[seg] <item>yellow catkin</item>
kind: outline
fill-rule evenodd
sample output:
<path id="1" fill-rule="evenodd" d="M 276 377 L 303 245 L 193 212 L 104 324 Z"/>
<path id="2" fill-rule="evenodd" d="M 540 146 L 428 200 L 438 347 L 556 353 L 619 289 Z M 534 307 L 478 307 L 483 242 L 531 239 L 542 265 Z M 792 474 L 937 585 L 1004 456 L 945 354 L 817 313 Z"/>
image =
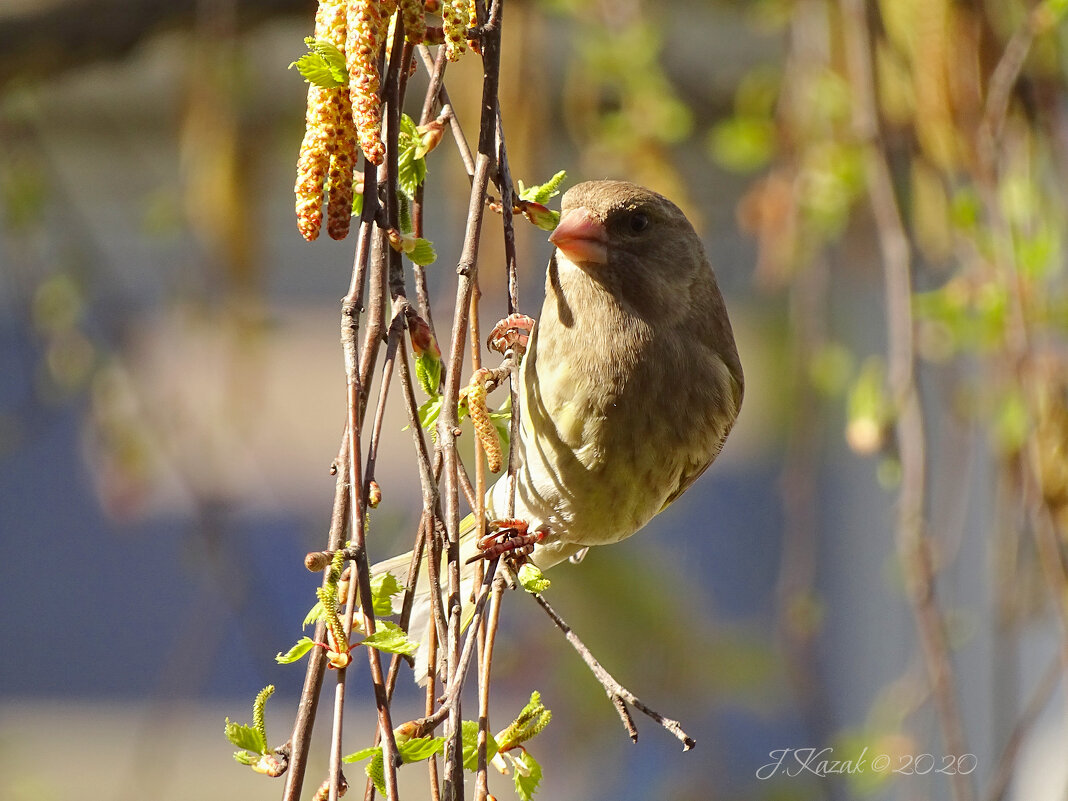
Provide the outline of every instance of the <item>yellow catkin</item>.
<path id="1" fill-rule="evenodd" d="M 334 164 L 334 156 L 338 151 L 338 142 L 344 138 L 346 116 L 350 116 L 346 109 L 346 91 L 344 87 L 325 88 L 310 84 L 308 92 L 306 119 L 306 132 L 299 152 L 295 190 L 295 206 L 298 228 L 304 238 L 310 241 L 317 238 L 321 229 L 323 193 L 329 183 L 343 196 L 347 182 L 351 215 L 352 161 L 348 166 L 348 180 L 344 179 L 344 161 Z M 345 36 L 345 16 L 343 0 L 322 0 L 316 13 L 315 38 L 329 41 L 339 47 L 343 45 Z M 328 229 L 335 238 L 342 238 L 347 232 L 347 215 L 341 237 L 335 236 L 337 229 L 332 210 L 329 215 Z"/>
<path id="2" fill-rule="evenodd" d="M 456 61 L 466 52 L 467 44 L 465 33 L 470 14 L 467 6 L 474 5 L 466 0 L 444 0 L 441 11 L 443 23 L 444 42 L 446 57 L 449 61 Z"/>
<path id="3" fill-rule="evenodd" d="M 426 34 L 426 21 L 423 0 L 400 0 L 399 5 L 404 25 L 406 40 L 414 44 L 423 44 Z"/>
<path id="4" fill-rule="evenodd" d="M 487 463 L 490 471 L 494 473 L 499 472 L 502 466 L 502 450 L 497 431 L 489 415 L 487 404 L 487 391 L 484 381 L 484 376 L 476 372 L 470 384 L 461 391 L 462 398 L 466 399 L 470 418 L 477 437 L 482 446 L 487 458 Z"/>
<path id="5" fill-rule="evenodd" d="M 385 156 L 385 147 L 381 139 L 381 127 L 380 74 L 378 66 L 378 54 L 385 36 L 389 19 L 396 8 L 396 0 L 350 0 L 348 7 L 348 22 L 345 52 L 350 80 L 350 97 L 360 147 L 368 161 L 376 165 L 381 164 Z"/>
<path id="6" fill-rule="evenodd" d="M 338 135 L 330 161 L 328 180 L 329 193 L 328 212 L 328 234 L 335 240 L 344 239 L 348 233 L 351 219 L 354 195 L 353 176 L 357 155 L 357 135 L 352 113 L 351 102 L 346 89 L 342 87 L 338 96 L 340 105 Z"/>
<path id="7" fill-rule="evenodd" d="M 468 29 L 477 30 L 480 24 L 479 22 L 476 3 L 472 0 L 463 0 L 466 5 L 468 18 L 467 25 Z M 467 43 L 470 48 L 477 53 L 481 54 L 480 42 L 476 39 L 468 39 Z"/>
<path id="8" fill-rule="evenodd" d="M 348 88 L 343 86 L 327 90 L 330 102 L 337 107 L 335 136 L 329 146 L 330 156 L 329 170 L 327 178 L 328 203 L 327 212 L 327 231 L 334 240 L 344 239 L 349 232 L 353 200 L 353 177 L 357 154 L 357 137 Z M 324 34 L 320 37 L 328 41 L 341 51 L 346 45 L 347 13 L 345 0 L 336 0 L 324 14 L 326 23 Z"/>

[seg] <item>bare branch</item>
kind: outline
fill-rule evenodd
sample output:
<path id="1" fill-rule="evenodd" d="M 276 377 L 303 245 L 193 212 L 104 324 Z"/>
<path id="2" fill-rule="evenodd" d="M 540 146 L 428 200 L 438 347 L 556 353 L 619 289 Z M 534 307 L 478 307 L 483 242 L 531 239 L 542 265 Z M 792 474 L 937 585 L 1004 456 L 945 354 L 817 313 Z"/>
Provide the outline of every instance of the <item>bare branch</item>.
<path id="1" fill-rule="evenodd" d="M 633 742 L 637 742 L 637 730 L 626 707 L 628 703 L 652 719 L 682 742 L 684 751 L 691 750 L 697 742 L 685 732 L 678 721 L 666 717 L 649 707 L 608 673 L 572 629 L 540 594 L 532 594 L 533 597 L 554 623 L 564 634 L 567 640 L 579 654 L 601 684 L 609 698 L 619 713 L 624 726 Z"/>
<path id="2" fill-rule="evenodd" d="M 863 151 L 869 198 L 875 218 L 884 269 L 887 315 L 889 388 L 897 414 L 895 423 L 901 466 L 897 537 L 899 556 L 906 578 L 907 592 L 916 619 L 927 670 L 947 752 L 960 755 L 966 752 L 947 635 L 936 597 L 935 578 L 926 528 L 926 437 L 923 415 L 915 377 L 910 246 L 894 193 L 889 167 L 880 147 L 866 8 L 864 0 L 840 0 L 849 79 L 853 98 L 853 131 Z M 951 779 L 955 801 L 970 801 L 975 794 L 968 777 L 957 772 Z"/>

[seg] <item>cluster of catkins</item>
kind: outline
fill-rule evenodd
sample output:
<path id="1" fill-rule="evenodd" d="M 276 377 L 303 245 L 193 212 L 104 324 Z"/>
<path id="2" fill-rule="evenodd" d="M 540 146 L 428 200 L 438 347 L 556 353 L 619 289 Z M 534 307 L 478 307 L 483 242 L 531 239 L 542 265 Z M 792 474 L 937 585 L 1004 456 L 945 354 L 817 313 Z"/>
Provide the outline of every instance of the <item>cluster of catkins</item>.
<path id="1" fill-rule="evenodd" d="M 371 164 L 382 164 L 386 150 L 381 138 L 382 118 L 381 111 L 379 55 L 385 42 L 391 37 L 391 22 L 397 14 L 402 20 L 406 39 L 414 44 L 437 40 L 443 43 L 448 60 L 456 60 L 467 50 L 466 30 L 477 25 L 474 0 L 320 0 L 315 20 L 314 39 L 330 43 L 344 54 L 348 76 L 348 86 L 325 87 L 310 83 L 306 116 L 306 131 L 299 153 L 295 191 L 298 230 L 307 241 L 316 240 L 322 225 L 324 191 L 327 198 L 327 230 L 332 239 L 342 239 L 348 234 L 354 193 L 354 174 L 357 145 Z M 427 26 L 426 13 L 441 13 L 442 27 L 438 29 Z"/>

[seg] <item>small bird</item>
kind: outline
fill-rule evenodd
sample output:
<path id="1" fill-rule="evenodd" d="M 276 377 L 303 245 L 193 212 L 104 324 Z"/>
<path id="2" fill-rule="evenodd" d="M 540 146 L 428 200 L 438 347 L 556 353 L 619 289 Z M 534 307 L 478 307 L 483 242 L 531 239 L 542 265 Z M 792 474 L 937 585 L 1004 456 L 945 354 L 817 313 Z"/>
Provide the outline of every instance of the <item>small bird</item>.
<path id="1" fill-rule="evenodd" d="M 547 267 L 544 302 L 520 368 L 520 424 L 514 517 L 542 536 L 529 558 L 544 570 L 591 547 L 614 543 L 631 536 L 690 487 L 718 455 L 738 414 L 743 399 L 743 374 L 725 304 L 701 241 L 680 208 L 661 195 L 629 182 L 603 180 L 577 184 L 563 196 L 560 222 L 548 239 L 556 247 Z M 410 635 L 424 642 L 416 659 L 416 680 L 424 684 L 427 674 L 426 635 L 430 620 L 429 583 L 422 570 L 409 627 Z M 505 475 L 487 492 L 488 520 L 507 515 L 509 482 Z M 473 518 L 467 518 L 461 530 L 461 564 L 478 552 Z M 373 572 L 388 570 L 403 581 L 409 554 L 375 565 Z M 466 566 L 461 598 L 469 597 L 474 567 Z"/>

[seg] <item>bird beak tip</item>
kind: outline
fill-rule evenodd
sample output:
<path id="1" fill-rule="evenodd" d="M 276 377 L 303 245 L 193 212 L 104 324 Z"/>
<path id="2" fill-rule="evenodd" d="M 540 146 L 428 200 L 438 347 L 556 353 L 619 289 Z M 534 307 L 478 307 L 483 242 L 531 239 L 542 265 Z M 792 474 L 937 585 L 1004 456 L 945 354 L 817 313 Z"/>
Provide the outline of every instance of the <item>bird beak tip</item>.
<path id="1" fill-rule="evenodd" d="M 571 261 L 577 263 L 588 263 L 603 264 L 607 263 L 608 237 L 604 223 L 599 220 L 587 209 L 579 207 L 565 213 L 556 227 L 549 237 L 549 241 Z"/>

